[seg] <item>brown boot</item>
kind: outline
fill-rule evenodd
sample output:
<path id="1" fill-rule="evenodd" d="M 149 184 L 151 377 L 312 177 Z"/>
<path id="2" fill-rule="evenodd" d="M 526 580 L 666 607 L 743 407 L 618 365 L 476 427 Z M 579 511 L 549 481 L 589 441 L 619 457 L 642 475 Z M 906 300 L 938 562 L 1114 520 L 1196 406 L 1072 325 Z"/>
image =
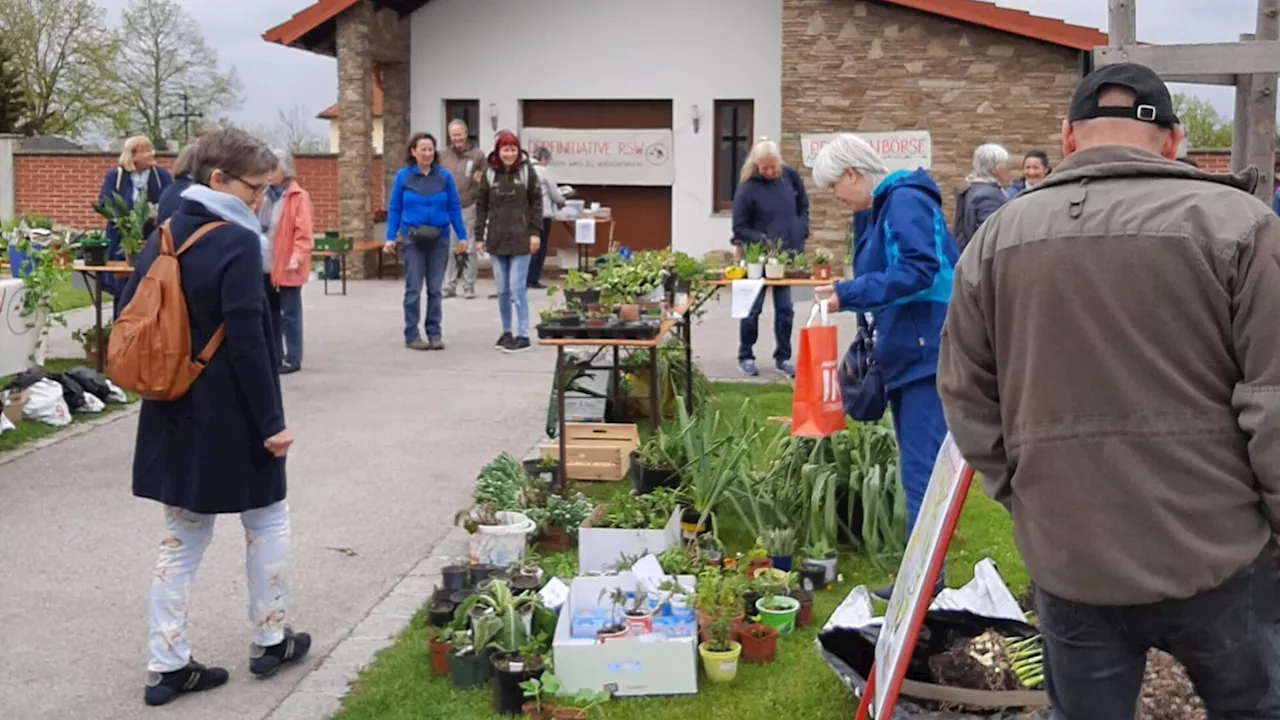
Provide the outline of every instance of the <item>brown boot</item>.
<path id="1" fill-rule="evenodd" d="M 423 351 L 431 349 L 430 343 L 427 341 L 420 338 L 406 343 L 407 348 L 415 350 Z"/>

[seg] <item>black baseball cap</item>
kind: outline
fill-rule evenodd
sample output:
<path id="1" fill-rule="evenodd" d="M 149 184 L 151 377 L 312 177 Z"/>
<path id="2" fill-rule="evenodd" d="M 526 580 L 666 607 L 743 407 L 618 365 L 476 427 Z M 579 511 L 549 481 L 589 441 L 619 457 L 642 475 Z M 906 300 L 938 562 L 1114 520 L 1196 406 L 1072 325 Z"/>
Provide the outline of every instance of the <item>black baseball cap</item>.
<path id="1" fill-rule="evenodd" d="M 1166 128 L 1172 128 L 1180 123 L 1174 110 L 1172 98 L 1166 85 L 1152 69 L 1136 63 L 1118 63 L 1097 69 L 1081 80 L 1073 96 L 1069 110 L 1068 121 L 1073 122 L 1096 118 L 1110 117 L 1130 119 L 1151 123 Z M 1137 98 L 1133 106 L 1098 106 L 1098 99 L 1104 89 L 1113 86 L 1131 90 Z"/>

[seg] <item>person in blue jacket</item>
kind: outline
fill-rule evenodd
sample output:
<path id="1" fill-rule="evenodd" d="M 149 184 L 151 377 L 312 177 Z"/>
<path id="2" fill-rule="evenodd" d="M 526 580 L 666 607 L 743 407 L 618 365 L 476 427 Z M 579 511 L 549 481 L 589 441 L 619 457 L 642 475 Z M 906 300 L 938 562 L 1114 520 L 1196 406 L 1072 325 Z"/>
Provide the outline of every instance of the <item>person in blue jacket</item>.
<path id="1" fill-rule="evenodd" d="M 416 350 L 443 350 L 442 329 L 442 290 L 450 253 L 455 251 L 450 233 L 451 225 L 464 249 L 468 241 L 458 191 L 452 174 L 438 163 L 436 139 L 430 133 L 416 133 L 409 139 L 404 168 L 397 174 L 388 198 L 386 242 L 385 251 L 394 253 L 397 240 L 403 238 L 405 278 L 404 307 L 404 338 L 406 347 Z M 421 290 L 425 280 L 427 289 L 426 341 L 419 330 Z"/>
<path id="2" fill-rule="evenodd" d="M 809 203 L 802 179 L 794 169 L 784 165 L 777 144 L 763 137 L 754 147 L 742 169 L 733 204 L 733 242 L 737 259 L 741 259 L 743 246 L 780 242 L 783 250 L 802 254 L 809 234 Z M 776 369 L 790 377 L 796 373 L 791 358 L 791 336 L 794 319 L 794 313 L 790 287 L 773 286 L 775 346 L 774 357 Z M 740 321 L 739 368 L 746 376 L 758 376 L 753 347 L 758 337 L 759 316 L 762 312 L 766 291 L 762 291 L 757 297 L 749 315 Z"/>
<path id="3" fill-rule="evenodd" d="M 157 205 L 163 191 L 172 184 L 172 178 L 166 169 L 156 164 L 155 149 L 150 139 L 144 136 L 136 136 L 126 139 L 117 166 L 106 172 L 96 203 L 103 206 L 112 195 L 118 195 L 130 210 L 139 202 L 145 201 Z M 108 261 L 124 261 L 125 257 L 119 230 L 109 221 L 105 231 L 108 241 Z M 102 278 L 103 289 L 115 298 L 123 288 L 124 279 L 107 276 Z M 143 239 L 149 237 L 156 226 L 154 218 L 144 227 Z M 117 317 L 125 303 L 113 302 L 113 317 Z"/>
<path id="4" fill-rule="evenodd" d="M 176 213 L 182 201 L 182 193 L 193 183 L 191 175 L 195 160 L 196 143 L 189 143 L 179 154 L 173 168 L 173 182 L 159 195 L 156 222 L 157 226 L 161 225 Z"/>
<path id="5" fill-rule="evenodd" d="M 819 302 L 835 297 L 841 310 L 873 314 L 875 331 L 874 358 L 883 375 L 900 454 L 899 469 L 907 498 L 908 534 L 914 527 L 935 461 L 947 432 L 942 406 L 936 387 L 940 334 L 947 312 L 958 251 L 944 219 L 939 188 L 924 170 L 889 172 L 883 160 L 865 140 L 844 133 L 825 146 L 816 159 L 812 176 L 819 187 L 834 187 L 835 198 L 856 212 L 871 210 L 865 226 L 855 239 L 854 278 L 816 289 Z M 875 590 L 876 595 L 887 599 L 893 588 Z"/>

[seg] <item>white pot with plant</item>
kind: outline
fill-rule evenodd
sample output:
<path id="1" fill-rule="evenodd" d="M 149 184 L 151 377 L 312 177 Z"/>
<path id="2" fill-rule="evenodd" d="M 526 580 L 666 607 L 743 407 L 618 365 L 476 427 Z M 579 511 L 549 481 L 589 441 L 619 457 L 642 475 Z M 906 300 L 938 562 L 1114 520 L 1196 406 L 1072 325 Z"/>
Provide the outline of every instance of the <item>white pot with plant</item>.
<path id="1" fill-rule="evenodd" d="M 511 511 L 494 511 L 490 505 L 479 505 L 455 514 L 455 525 L 464 527 L 470 535 L 470 553 L 472 562 L 492 564 L 505 567 L 522 560 L 529 536 L 536 530 L 536 523 L 523 513 Z"/>
<path id="2" fill-rule="evenodd" d="M 774 240 L 769 243 L 765 253 L 765 262 L 763 270 L 765 279 L 774 280 L 779 280 L 785 277 L 787 265 L 786 259 L 787 253 L 782 249 L 781 240 Z"/>
<path id="3" fill-rule="evenodd" d="M 763 275 L 764 270 L 763 253 L 763 246 L 758 243 L 751 243 L 743 246 L 743 257 L 746 267 L 748 279 L 760 279 Z"/>

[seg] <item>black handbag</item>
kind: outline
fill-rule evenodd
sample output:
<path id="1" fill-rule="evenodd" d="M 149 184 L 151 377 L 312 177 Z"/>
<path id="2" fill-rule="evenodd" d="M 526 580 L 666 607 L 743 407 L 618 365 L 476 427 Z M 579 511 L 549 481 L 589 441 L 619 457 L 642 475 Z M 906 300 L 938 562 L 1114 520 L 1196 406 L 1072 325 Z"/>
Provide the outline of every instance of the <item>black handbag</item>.
<path id="1" fill-rule="evenodd" d="M 841 368 L 840 379 L 842 398 L 846 415 L 857 422 L 875 422 L 882 418 L 888 403 L 886 389 L 881 371 L 874 359 L 874 321 L 869 321 L 859 314 L 857 334 L 848 349 Z"/>
<path id="2" fill-rule="evenodd" d="M 439 239 L 442 233 L 441 229 L 435 226 L 423 225 L 425 226 L 410 227 L 407 233 L 410 241 L 417 250 L 424 251 L 429 250 L 434 243 Z"/>

